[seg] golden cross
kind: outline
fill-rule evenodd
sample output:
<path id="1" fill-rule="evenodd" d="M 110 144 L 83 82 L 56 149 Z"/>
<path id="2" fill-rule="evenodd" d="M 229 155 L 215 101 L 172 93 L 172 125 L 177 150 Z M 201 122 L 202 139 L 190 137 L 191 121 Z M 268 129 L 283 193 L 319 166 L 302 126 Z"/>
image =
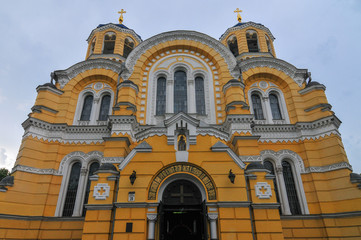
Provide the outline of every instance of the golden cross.
<path id="1" fill-rule="evenodd" d="M 123 20 L 123 14 L 127 12 L 125 11 L 122 9 L 120 9 L 122 10 L 117 12 L 120 14 L 119 20 L 119 24 L 122 24 Z"/>
<path id="2" fill-rule="evenodd" d="M 241 12 L 243 11 L 238 9 L 240 8 L 238 8 L 233 12 L 236 13 L 237 13 L 237 19 L 240 23 L 242 20 L 242 16 L 241 18 L 240 12 Z"/>

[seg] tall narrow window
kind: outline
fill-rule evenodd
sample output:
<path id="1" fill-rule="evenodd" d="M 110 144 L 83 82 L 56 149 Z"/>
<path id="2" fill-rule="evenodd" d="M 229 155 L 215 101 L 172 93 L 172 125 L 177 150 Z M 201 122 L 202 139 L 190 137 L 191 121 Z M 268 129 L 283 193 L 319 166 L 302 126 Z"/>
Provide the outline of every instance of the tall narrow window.
<path id="1" fill-rule="evenodd" d="M 71 169 L 68 186 L 65 200 L 63 212 L 62 216 L 72 216 L 75 204 L 76 197 L 77 193 L 79 180 L 80 174 L 81 165 L 79 162 L 75 162 L 77 163 L 74 163 Z"/>
<path id="2" fill-rule="evenodd" d="M 132 39 L 128 38 L 126 38 L 124 44 L 123 57 L 127 58 L 130 53 L 134 48 L 134 43 Z"/>
<path id="3" fill-rule="evenodd" d="M 261 99 L 259 95 L 257 94 L 252 94 L 251 98 L 252 102 L 253 110 L 255 119 L 257 120 L 261 120 L 265 118 L 264 117 L 263 112 Z"/>
<path id="4" fill-rule="evenodd" d="M 269 97 L 271 110 L 273 119 L 278 120 L 282 119 L 279 103 L 278 97 L 274 94 L 270 94 Z"/>
<path id="5" fill-rule="evenodd" d="M 108 95 L 106 95 L 102 97 L 101 105 L 99 113 L 99 121 L 106 121 L 109 114 L 110 102 L 110 96 Z"/>
<path id="6" fill-rule="evenodd" d="M 275 175 L 274 167 L 273 163 L 267 160 L 265 161 L 264 162 L 264 167 L 268 170 L 269 170 L 272 175 Z M 278 187 L 276 179 L 275 178 L 273 179 L 275 194 L 276 194 L 276 198 L 278 203 L 280 202 L 278 190 Z"/>
<path id="7" fill-rule="evenodd" d="M 187 86 L 186 73 L 183 71 L 176 71 L 174 75 L 174 113 L 183 112 L 187 113 Z"/>
<path id="8" fill-rule="evenodd" d="M 283 173 L 284 180 L 286 188 L 287 195 L 289 203 L 290 210 L 293 216 L 294 215 L 298 215 L 302 214 L 298 197 L 293 175 L 292 168 L 289 162 L 285 161 L 282 161 Z"/>
<path id="9" fill-rule="evenodd" d="M 103 54 L 113 54 L 114 50 L 116 37 L 115 33 L 111 32 L 107 33 L 106 33 L 104 37 L 104 43 Z"/>
<path id="10" fill-rule="evenodd" d="M 251 30 L 250 30 L 246 32 L 247 45 L 248 45 L 249 52 L 259 52 L 258 43 L 257 33 L 255 31 Z"/>
<path id="11" fill-rule="evenodd" d="M 227 43 L 230 50 L 235 57 L 239 55 L 238 46 L 238 44 L 236 36 L 232 36 L 228 38 Z"/>
<path id="12" fill-rule="evenodd" d="M 88 176 L 85 195 L 84 201 L 84 205 L 83 206 L 88 203 L 91 182 L 89 178 L 90 178 L 90 176 L 94 175 L 94 171 L 95 173 L 99 168 L 99 163 L 97 162 L 93 162 L 90 166 Z M 81 215 L 85 216 L 86 210 L 84 206 L 83 208 L 83 214 Z"/>
<path id="13" fill-rule="evenodd" d="M 90 52 L 89 55 L 91 55 L 94 51 L 96 42 L 96 38 L 95 37 L 92 41 L 90 48 Z"/>
<path id="14" fill-rule="evenodd" d="M 270 40 L 268 36 L 266 34 L 265 39 L 266 37 L 266 42 L 269 54 L 270 53 L 272 53 L 272 49 Z"/>
<path id="15" fill-rule="evenodd" d="M 204 85 L 204 81 L 202 77 L 196 77 L 195 80 L 196 101 L 196 112 L 201 115 L 205 115 L 205 102 Z"/>
<path id="16" fill-rule="evenodd" d="M 163 115 L 165 114 L 166 104 L 166 80 L 164 77 L 160 77 L 157 81 L 157 87 L 156 106 L 156 115 Z"/>
<path id="17" fill-rule="evenodd" d="M 85 97 L 84 102 L 80 119 L 82 121 L 89 121 L 90 119 L 91 112 L 93 103 L 93 96 L 91 95 L 89 95 Z"/>

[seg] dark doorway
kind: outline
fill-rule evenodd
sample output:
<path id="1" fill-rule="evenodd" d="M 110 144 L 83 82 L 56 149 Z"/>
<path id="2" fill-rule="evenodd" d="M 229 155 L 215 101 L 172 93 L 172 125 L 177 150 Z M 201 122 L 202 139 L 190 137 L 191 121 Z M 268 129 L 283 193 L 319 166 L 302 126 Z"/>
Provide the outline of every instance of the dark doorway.
<path id="1" fill-rule="evenodd" d="M 198 240 L 207 239 L 207 228 L 205 203 L 202 200 L 202 196 L 200 191 L 196 185 L 189 181 L 185 180 L 178 180 L 169 184 L 164 191 L 162 200 L 159 207 L 160 225 L 160 240 Z"/>

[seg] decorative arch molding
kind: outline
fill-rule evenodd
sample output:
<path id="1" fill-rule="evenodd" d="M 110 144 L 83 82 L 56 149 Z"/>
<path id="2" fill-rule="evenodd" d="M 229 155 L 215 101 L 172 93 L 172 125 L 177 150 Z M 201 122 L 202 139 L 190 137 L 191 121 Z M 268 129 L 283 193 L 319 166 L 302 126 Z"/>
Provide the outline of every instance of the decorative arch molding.
<path id="1" fill-rule="evenodd" d="M 162 189 L 164 190 L 166 185 L 173 181 L 168 179 L 176 180 L 181 179 L 176 175 L 182 174 L 183 179 L 190 180 L 197 185 L 200 189 L 202 191 L 201 185 L 203 185 L 202 187 L 206 189 L 208 200 L 216 200 L 216 188 L 214 183 L 209 174 L 204 170 L 200 167 L 196 165 L 188 163 L 175 163 L 166 166 L 159 171 L 152 180 L 150 184 L 148 195 L 148 200 L 157 200 Z M 192 181 L 192 179 L 196 179 L 198 181 Z M 186 177 L 185 175 L 190 175 L 190 177 Z"/>
<path id="2" fill-rule="evenodd" d="M 300 88 L 306 79 L 305 77 L 308 73 L 307 69 L 299 69 L 287 62 L 276 58 L 264 57 L 256 57 L 254 58 L 250 58 L 240 62 L 239 63 L 238 65 L 240 69 L 244 72 L 248 71 L 249 69 L 253 69 L 259 67 L 263 67 L 275 69 L 284 73 L 294 80 L 296 84 L 297 84 Z"/>
<path id="3" fill-rule="evenodd" d="M 236 59 L 227 47 L 220 42 L 213 38 L 205 34 L 193 31 L 187 31 L 184 30 L 180 31 L 174 31 L 162 33 L 148 39 L 139 44 L 129 55 L 125 62 L 125 65 L 128 72 L 124 74 L 124 80 L 131 75 L 134 69 L 134 67 L 138 59 L 148 50 L 155 46 L 168 41 L 183 40 L 195 41 L 208 46 L 212 48 L 223 57 L 228 66 L 228 68 L 232 76 L 237 79 L 239 76 L 239 72 L 237 66 Z"/>
<path id="4" fill-rule="evenodd" d="M 261 157 L 263 161 L 267 159 L 268 159 L 272 160 L 275 164 L 277 169 L 278 168 L 282 168 L 282 162 L 284 159 L 288 159 L 292 161 L 296 167 L 297 171 L 298 171 L 302 174 L 306 173 L 303 161 L 301 157 L 296 153 L 290 150 L 281 150 L 277 152 L 276 152 L 272 150 L 265 150 L 260 152 Z"/>
<path id="5" fill-rule="evenodd" d="M 58 172 L 58 175 L 63 175 L 65 170 L 69 164 L 73 161 L 78 160 L 81 162 L 82 166 L 82 168 L 87 168 L 89 164 L 92 160 L 97 160 L 100 162 L 102 162 L 103 158 L 103 153 L 99 151 L 93 151 L 86 154 L 86 153 L 80 151 L 76 151 L 70 153 L 63 158 L 60 164 Z"/>
<path id="6" fill-rule="evenodd" d="M 225 33 L 220 37 L 220 41 L 223 41 L 231 32 L 244 29 L 250 27 L 252 27 L 261 30 L 265 31 L 269 36 L 272 40 L 273 42 L 275 38 L 274 37 L 270 30 L 266 27 L 260 24 L 259 24 L 252 22 L 246 22 L 239 26 L 235 26 L 227 29 Z"/>
<path id="7" fill-rule="evenodd" d="M 55 71 L 56 76 L 61 89 L 63 89 L 68 82 L 79 74 L 84 72 L 88 70 L 97 69 L 104 69 L 112 71 L 117 74 L 119 74 L 123 68 L 123 66 L 121 63 L 106 59 L 102 59 L 98 58 L 100 59 L 92 59 L 80 62 L 72 66 L 65 70 L 59 70 Z"/>
<path id="8" fill-rule="evenodd" d="M 115 24 L 109 23 L 111 24 L 106 24 L 93 30 L 87 39 L 88 42 L 92 39 L 95 34 L 95 33 L 103 31 L 110 29 L 116 31 L 130 34 L 136 41 L 141 42 L 142 42 L 142 40 L 139 35 L 136 34 L 134 30 L 130 29 L 126 29 L 118 26 Z"/>

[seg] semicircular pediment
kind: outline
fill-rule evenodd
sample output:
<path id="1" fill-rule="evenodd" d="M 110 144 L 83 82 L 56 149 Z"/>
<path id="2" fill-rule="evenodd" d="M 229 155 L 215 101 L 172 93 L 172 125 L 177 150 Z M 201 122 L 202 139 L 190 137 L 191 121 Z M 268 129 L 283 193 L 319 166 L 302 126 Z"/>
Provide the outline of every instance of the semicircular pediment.
<path id="1" fill-rule="evenodd" d="M 231 74 L 234 78 L 238 78 L 239 74 L 239 71 L 237 71 L 237 65 L 236 60 L 228 48 L 224 46 L 221 42 L 205 34 L 193 31 L 187 31 L 183 30 L 181 31 L 174 31 L 162 33 L 148 39 L 144 41 L 140 44 L 133 50 L 125 61 L 125 65 L 129 73 L 129 77 L 132 73 L 135 65 L 139 58 L 148 50 L 156 46 L 169 41 L 183 40 L 194 41 L 200 43 L 209 47 L 215 50 L 225 61 Z"/>

